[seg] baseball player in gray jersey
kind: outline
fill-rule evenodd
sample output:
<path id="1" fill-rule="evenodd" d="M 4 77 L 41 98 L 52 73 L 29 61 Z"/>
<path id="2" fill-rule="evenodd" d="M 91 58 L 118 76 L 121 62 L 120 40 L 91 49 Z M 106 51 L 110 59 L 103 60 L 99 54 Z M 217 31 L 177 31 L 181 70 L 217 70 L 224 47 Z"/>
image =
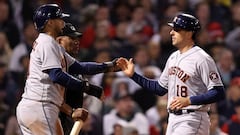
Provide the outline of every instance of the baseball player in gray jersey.
<path id="1" fill-rule="evenodd" d="M 40 33 L 33 45 L 33 48 L 30 57 L 29 72 L 28 77 L 26 81 L 24 92 L 22 98 L 17 107 L 17 119 L 20 126 L 21 130 L 24 135 L 56 135 L 63 134 L 63 131 L 58 132 L 61 125 L 58 118 L 59 110 L 64 102 L 64 98 L 65 88 L 70 88 L 73 90 L 80 90 L 83 88 L 87 87 L 86 83 L 85 81 L 81 81 L 68 74 L 67 71 L 68 71 L 74 74 L 86 74 L 91 75 L 102 72 L 106 72 L 112 70 L 115 66 L 113 62 L 103 63 L 100 64 L 91 62 L 82 64 L 78 62 L 72 57 L 66 53 L 64 49 L 57 43 L 56 38 L 58 36 L 62 33 L 65 23 L 62 18 L 70 15 L 62 13 L 61 9 L 58 5 L 54 4 L 47 4 L 39 7 L 35 12 L 33 18 L 34 23 L 37 29 Z M 74 119 L 78 119 L 80 116 L 76 115 L 72 115 Z M 75 111 L 71 113 L 76 114 Z"/>
<path id="2" fill-rule="evenodd" d="M 134 65 L 132 59 L 128 60 L 124 58 L 120 58 L 117 63 L 125 74 L 133 79 L 137 83 L 146 89 L 160 96 L 164 95 L 168 92 L 168 103 L 169 121 L 166 135 L 208 135 L 210 123 L 208 113 L 211 103 L 224 99 L 225 95 L 223 84 L 220 77 L 213 59 L 203 50 L 199 47 L 195 45 L 194 41 L 196 34 L 200 29 L 200 24 L 198 19 L 191 15 L 182 13 L 177 15 L 169 25 L 173 28 L 170 33 L 172 40 L 172 44 L 179 49 L 170 55 L 167 61 L 165 68 L 158 81 L 155 81 L 145 78 L 134 72 Z"/>

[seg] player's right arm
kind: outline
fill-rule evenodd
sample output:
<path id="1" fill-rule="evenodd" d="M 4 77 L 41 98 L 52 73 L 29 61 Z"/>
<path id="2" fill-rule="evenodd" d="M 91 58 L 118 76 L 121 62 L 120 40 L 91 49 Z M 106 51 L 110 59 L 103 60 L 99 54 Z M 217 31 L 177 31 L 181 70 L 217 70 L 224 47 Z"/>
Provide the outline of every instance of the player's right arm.
<path id="1" fill-rule="evenodd" d="M 46 70 L 46 73 L 48 73 L 49 77 L 53 83 L 57 83 L 69 89 L 72 89 L 77 90 L 82 88 L 87 87 L 86 82 L 79 80 L 75 78 L 69 74 L 61 70 L 63 69 L 60 68 L 52 68 L 54 69 L 50 69 Z"/>
<path id="2" fill-rule="evenodd" d="M 118 62 L 117 60 L 117 65 L 121 68 L 125 75 L 129 77 L 145 89 L 151 92 L 160 96 L 162 96 L 166 94 L 167 93 L 167 89 L 166 89 L 159 84 L 158 81 L 152 80 L 144 77 L 140 75 L 135 72 L 134 71 L 134 65 L 132 60 L 131 58 L 128 62 L 128 60 L 124 58 L 119 58 Z"/>

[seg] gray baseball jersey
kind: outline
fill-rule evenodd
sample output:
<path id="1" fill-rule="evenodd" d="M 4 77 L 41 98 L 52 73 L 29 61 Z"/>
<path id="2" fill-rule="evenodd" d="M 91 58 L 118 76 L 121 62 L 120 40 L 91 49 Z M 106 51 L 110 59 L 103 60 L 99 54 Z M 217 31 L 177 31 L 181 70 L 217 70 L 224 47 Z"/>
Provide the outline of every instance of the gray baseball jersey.
<path id="1" fill-rule="evenodd" d="M 39 101 L 49 101 L 54 103 L 57 105 L 61 105 L 63 101 L 63 99 L 64 87 L 58 84 L 54 84 L 50 79 L 48 74 L 44 72 L 48 69 L 57 68 L 62 68 L 64 72 L 71 64 L 73 64 L 75 60 L 69 55 L 65 52 L 64 48 L 61 47 L 53 38 L 48 35 L 44 34 L 41 33 L 34 43 L 34 45 L 33 49 L 31 53 L 31 57 L 29 67 L 29 74 L 27 79 L 24 94 L 21 96 L 24 98 L 31 99 Z"/>
<path id="2" fill-rule="evenodd" d="M 33 45 L 33 49 L 30 56 L 29 73 L 26 83 L 23 95 L 21 100 L 17 107 L 17 119 L 20 126 L 22 132 L 27 135 L 34 134 L 58 134 L 57 130 L 59 123 L 58 116 L 59 110 L 58 106 L 59 106 L 63 103 L 64 91 L 64 87 L 51 81 L 48 74 L 45 71 L 49 69 L 56 68 L 61 68 L 64 72 L 72 64 L 74 63 L 75 59 L 68 55 L 62 47 L 50 36 L 41 32 Z"/>
<path id="3" fill-rule="evenodd" d="M 186 97 L 194 96 L 204 94 L 215 86 L 224 86 L 221 80 L 214 61 L 207 53 L 198 46 L 194 46 L 194 47 L 182 54 L 178 51 L 174 52 L 169 58 L 166 64 L 166 66 L 159 80 L 158 81 L 160 85 L 168 90 L 168 108 L 173 98 L 177 96 Z M 170 114 L 169 121 L 170 125 L 174 126 L 181 121 L 186 121 L 185 124 L 189 120 L 199 119 L 193 116 L 186 117 Z M 210 105 L 191 105 L 182 109 L 189 109 L 200 110 L 206 113 L 210 109 Z M 208 115 L 204 114 L 198 114 L 202 117 L 202 121 L 209 121 Z M 173 131 L 173 129 L 169 129 L 168 134 L 176 134 L 180 135 L 180 133 L 176 131 Z M 207 131 L 209 124 L 205 123 L 203 130 Z M 187 134 L 188 132 L 184 130 L 183 134 Z M 203 134 L 207 134 L 207 133 L 203 131 Z M 181 120 L 177 118 L 182 117 Z M 189 127 L 192 128 L 191 123 Z M 183 126 L 187 127 L 187 124 Z M 199 111 L 195 113 L 200 113 Z M 197 125 L 201 127 L 198 123 Z M 197 128 L 199 127 L 192 127 Z M 195 125 L 197 124 L 192 124 Z"/>

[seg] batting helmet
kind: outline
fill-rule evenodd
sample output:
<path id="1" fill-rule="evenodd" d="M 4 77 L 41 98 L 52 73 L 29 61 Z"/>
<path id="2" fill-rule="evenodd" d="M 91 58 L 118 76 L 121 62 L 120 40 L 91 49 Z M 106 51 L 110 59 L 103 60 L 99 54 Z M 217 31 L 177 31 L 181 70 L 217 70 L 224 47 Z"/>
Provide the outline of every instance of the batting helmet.
<path id="1" fill-rule="evenodd" d="M 47 4 L 43 5 L 37 8 L 33 16 L 33 19 L 35 27 L 38 31 L 44 30 L 43 29 L 46 23 L 49 19 L 54 19 L 58 18 L 69 17 L 69 14 L 66 14 L 62 13 L 62 11 L 60 7 L 56 4 Z"/>
<path id="2" fill-rule="evenodd" d="M 184 30 L 196 32 L 201 29 L 201 27 L 198 19 L 193 16 L 189 14 L 182 13 L 180 14 L 179 14 L 175 17 L 171 23 L 168 23 L 168 25 L 174 28 L 184 29 Z"/>

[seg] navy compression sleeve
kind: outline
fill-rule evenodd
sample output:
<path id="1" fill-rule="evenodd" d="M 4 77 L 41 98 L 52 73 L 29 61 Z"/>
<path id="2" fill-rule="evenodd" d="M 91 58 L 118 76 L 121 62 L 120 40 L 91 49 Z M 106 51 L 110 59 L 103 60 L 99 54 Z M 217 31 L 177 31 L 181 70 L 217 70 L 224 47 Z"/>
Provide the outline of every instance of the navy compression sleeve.
<path id="1" fill-rule="evenodd" d="M 107 66 L 108 65 L 103 63 L 87 62 L 79 62 L 75 61 L 69 68 L 69 73 L 72 74 L 79 74 L 92 75 L 104 72 L 106 70 Z"/>
<path id="2" fill-rule="evenodd" d="M 191 96 L 190 99 L 192 105 L 197 105 L 208 104 L 216 102 L 224 99 L 225 97 L 225 90 L 223 86 L 215 86 L 214 88 L 207 91 L 207 93 L 200 95 L 195 96 Z"/>
<path id="3" fill-rule="evenodd" d="M 78 80 L 74 78 L 70 75 L 65 72 L 64 72 L 59 68 L 52 68 L 54 69 L 50 69 L 46 72 L 48 73 L 51 80 L 55 83 L 57 83 L 67 88 L 73 89 L 76 90 L 83 89 L 81 88 L 85 87 L 85 83 L 82 81 Z"/>
<path id="4" fill-rule="evenodd" d="M 166 94 L 168 92 L 167 89 L 166 89 L 161 86 L 160 85 L 158 82 L 158 81 L 148 79 L 144 77 L 139 75 L 140 74 L 134 73 L 132 77 L 130 78 L 132 79 L 141 86 L 145 89 L 150 91 L 157 95 L 162 96 Z"/>

